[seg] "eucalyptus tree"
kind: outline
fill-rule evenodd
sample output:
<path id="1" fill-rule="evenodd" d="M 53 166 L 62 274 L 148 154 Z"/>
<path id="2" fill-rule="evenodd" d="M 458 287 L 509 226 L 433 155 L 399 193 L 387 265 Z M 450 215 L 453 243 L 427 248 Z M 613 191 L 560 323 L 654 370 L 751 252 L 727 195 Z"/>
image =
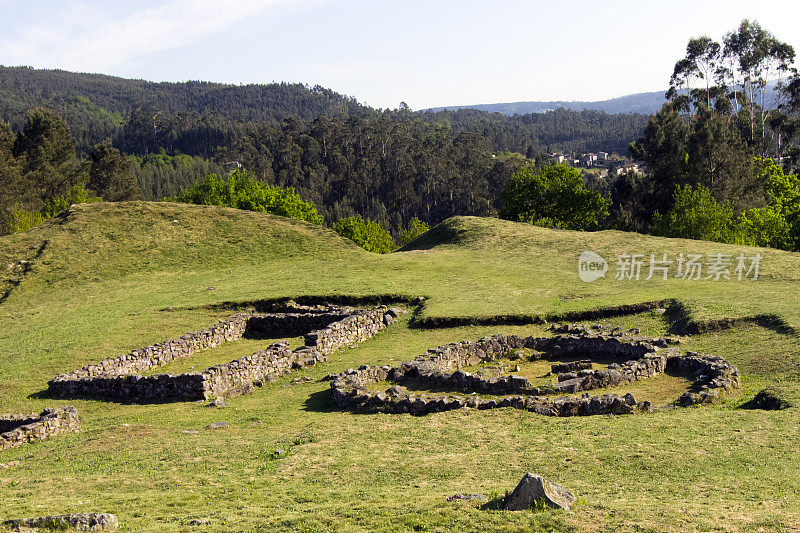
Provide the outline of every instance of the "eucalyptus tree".
<path id="1" fill-rule="evenodd" d="M 680 86 L 684 87 L 690 103 L 693 97 L 697 108 L 700 101 L 705 100 L 705 106 L 710 109 L 712 92 L 711 88 L 712 80 L 716 79 L 720 67 L 721 53 L 721 45 L 707 36 L 702 37 L 690 39 L 687 45 L 685 57 L 676 62 L 670 82 L 670 90 L 667 97 L 673 99 L 678 96 L 677 91 Z M 705 81 L 705 91 L 697 90 L 692 88 L 693 77 Z"/>
<path id="2" fill-rule="evenodd" d="M 723 55 L 733 67 L 723 72 L 733 80 L 735 90 L 738 81 L 745 99 L 745 105 L 748 112 L 749 142 L 754 145 L 758 136 L 762 139 L 762 152 L 766 149 L 767 125 L 773 111 L 780 106 L 781 98 L 785 91 L 784 79 L 798 71 L 793 66 L 795 52 L 792 46 L 779 40 L 757 22 L 744 19 L 736 30 L 728 33 L 723 39 Z M 775 98 L 768 98 L 768 83 L 771 79 L 776 81 Z"/>

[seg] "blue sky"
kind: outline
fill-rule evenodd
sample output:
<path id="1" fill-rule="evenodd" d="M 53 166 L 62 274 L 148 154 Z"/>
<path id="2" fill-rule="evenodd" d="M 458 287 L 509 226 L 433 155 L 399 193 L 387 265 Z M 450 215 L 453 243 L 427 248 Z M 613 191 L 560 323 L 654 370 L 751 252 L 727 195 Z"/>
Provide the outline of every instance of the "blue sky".
<path id="1" fill-rule="evenodd" d="M 662 2 L 615 0 L 596 2 L 572 0 L 553 1 L 487 0 L 236 0 L 99 1 L 89 0 L 1 0 L 0 64 L 103 73 L 159 81 L 205 80 L 234 83 L 285 81 L 324 85 L 375 107 L 395 107 L 403 100 L 414 109 L 436 106 L 535 100 L 598 100 L 644 91 L 663 90 L 689 38 L 706 34 L 718 40 L 745 18 L 753 19 L 800 52 L 800 1 L 681 0 Z"/>

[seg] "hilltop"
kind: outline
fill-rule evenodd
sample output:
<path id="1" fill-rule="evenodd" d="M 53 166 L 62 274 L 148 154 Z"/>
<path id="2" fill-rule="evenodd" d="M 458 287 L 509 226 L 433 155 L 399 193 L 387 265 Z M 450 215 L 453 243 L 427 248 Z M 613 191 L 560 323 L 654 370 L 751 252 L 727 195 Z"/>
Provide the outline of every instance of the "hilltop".
<path id="1" fill-rule="evenodd" d="M 1 519 L 61 512 L 113 511 L 127 530 L 181 531 L 194 519 L 193 530 L 505 530 L 701 530 L 720 523 L 736 528 L 790 529 L 798 525 L 796 453 L 787 443 L 799 439 L 796 410 L 769 412 L 738 409 L 766 385 L 779 383 L 794 401 L 800 397 L 800 355 L 792 328 L 800 327 L 800 313 L 791 297 L 800 278 L 800 256 L 794 253 L 608 231 L 593 233 L 554 230 L 489 218 L 451 217 L 394 254 L 369 254 L 324 228 L 269 215 L 215 207 L 144 202 L 82 204 L 30 232 L 0 238 L 0 259 L 17 282 L 0 305 L 0 403 L 6 412 L 29 412 L 64 403 L 41 394 L 54 375 L 209 325 L 233 313 L 236 302 L 314 295 L 425 297 L 423 304 L 369 341 L 335 353 L 328 363 L 294 373 L 229 401 L 223 411 L 195 403 L 127 404 L 83 399 L 69 400 L 78 409 L 83 431 L 0 453 L 0 481 Z M 659 300 L 677 300 L 684 315 L 645 313 L 603 319 L 657 337 L 689 323 L 710 326 L 701 334 L 682 337 L 681 348 L 722 355 L 742 371 L 743 388 L 726 395 L 721 403 L 693 409 L 673 408 L 640 415 L 551 418 L 513 409 L 462 411 L 415 417 L 408 415 L 357 415 L 334 408 L 325 375 L 368 364 L 398 364 L 441 344 L 494 334 L 546 335 L 545 326 L 504 324 L 428 328 L 424 319 L 540 316 Z M 762 254 L 759 280 L 613 280 L 616 254 L 637 253 Z M 447 502 L 448 495 L 509 491 L 527 470 L 554 478 L 582 498 L 572 512 L 507 513 Z M 610 262 L 608 278 L 585 284 L 577 277 L 577 258 L 582 250 L 594 250 Z M 272 341 L 243 340 L 202 357 L 210 364 L 245 355 Z M 209 423 L 224 420 L 231 426 L 223 431 L 203 430 Z"/>
<path id="2" fill-rule="evenodd" d="M 41 105 L 52 106 L 62 111 L 70 122 L 80 122 L 92 118 L 114 124 L 138 105 L 157 102 L 159 108 L 168 113 L 218 114 L 241 122 L 257 122 L 291 116 L 307 119 L 343 114 L 354 114 L 365 109 L 354 99 L 319 86 L 312 87 L 298 83 L 279 83 L 238 85 L 200 81 L 172 82 L 154 82 L 138 79 L 129 79 L 101 74 L 79 73 L 69 71 L 0 66 L 0 118 L 16 125 L 30 108 Z"/>
<path id="3" fill-rule="evenodd" d="M 650 115 L 656 113 L 666 102 L 666 89 L 662 91 L 643 92 L 625 95 L 605 100 L 589 101 L 527 101 L 500 103 L 434 107 L 426 111 L 458 110 L 469 109 L 499 113 L 510 116 L 534 113 L 544 113 L 558 109 L 562 109 L 574 111 L 599 111 L 611 114 L 635 114 Z M 775 81 L 770 80 L 767 106 L 775 106 L 778 102 Z"/>
<path id="4" fill-rule="evenodd" d="M 655 91 L 626 95 L 606 100 L 594 101 L 529 101 L 502 103 L 449 106 L 430 108 L 431 111 L 470 109 L 501 113 L 505 115 L 522 115 L 530 113 L 541 113 L 561 108 L 576 111 L 590 110 L 595 111 L 601 111 L 612 114 L 621 114 L 632 113 L 648 115 L 657 112 L 666 101 L 665 91 Z"/>

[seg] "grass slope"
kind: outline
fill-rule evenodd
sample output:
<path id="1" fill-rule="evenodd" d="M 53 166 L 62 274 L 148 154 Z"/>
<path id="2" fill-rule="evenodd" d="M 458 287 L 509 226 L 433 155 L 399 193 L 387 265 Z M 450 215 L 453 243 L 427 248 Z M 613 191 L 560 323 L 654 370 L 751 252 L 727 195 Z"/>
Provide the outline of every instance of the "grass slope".
<path id="1" fill-rule="evenodd" d="M 116 512 L 125 531 L 184 531 L 193 518 L 209 521 L 191 531 L 581 530 L 586 531 L 786 530 L 800 528 L 800 482 L 796 475 L 796 443 L 800 437 L 797 408 L 775 413 L 738 409 L 762 387 L 778 382 L 795 402 L 800 396 L 800 358 L 796 337 L 771 329 L 739 327 L 692 337 L 685 347 L 724 355 L 742 369 L 745 387 L 718 405 L 694 409 L 673 409 L 640 416 L 551 419 L 513 410 L 443 413 L 426 417 L 353 415 L 331 409 L 327 382 L 292 385 L 290 379 L 305 374 L 316 378 L 366 363 L 392 363 L 410 359 L 432 346 L 494 333 L 544 334 L 542 326 L 465 327 L 431 330 L 409 328 L 408 318 L 358 347 L 337 353 L 327 365 L 298 372 L 246 396 L 230 400 L 230 407 L 221 411 L 192 403 L 133 405 L 77 400 L 83 431 L 0 454 L 0 494 L 0 519 L 75 511 Z M 695 321 L 772 314 L 787 324 L 800 328 L 796 291 L 800 261 L 798 254 L 762 249 L 762 273 L 759 281 L 618 281 L 611 278 L 588 284 L 578 281 L 576 259 L 581 250 L 592 249 L 610 260 L 620 253 L 755 253 L 754 249 L 617 232 L 583 233 L 551 230 L 497 220 L 461 217 L 448 220 L 401 251 L 384 256 L 367 253 L 326 229 L 278 217 L 213 207 L 138 202 L 84 205 L 25 234 L 0 238 L 0 268 L 10 290 L 0 306 L 0 413 L 26 412 L 64 403 L 37 396 L 55 374 L 202 327 L 229 313 L 209 304 L 309 294 L 403 294 L 428 297 L 420 316 L 485 316 L 520 313 L 547 314 L 670 298 L 681 301 Z M 584 502 L 571 512 L 506 513 L 446 502 L 446 495 L 510 490 L 527 470 L 561 482 Z M 670 326 L 663 317 L 649 313 L 610 321 L 659 335 Z M 253 349 L 244 342 L 239 354 L 233 344 L 202 355 L 204 364 L 222 362 Z M 229 422 L 228 430 L 206 431 L 202 427 L 217 419 Z M 277 447 L 288 451 L 277 460 L 272 453 Z"/>

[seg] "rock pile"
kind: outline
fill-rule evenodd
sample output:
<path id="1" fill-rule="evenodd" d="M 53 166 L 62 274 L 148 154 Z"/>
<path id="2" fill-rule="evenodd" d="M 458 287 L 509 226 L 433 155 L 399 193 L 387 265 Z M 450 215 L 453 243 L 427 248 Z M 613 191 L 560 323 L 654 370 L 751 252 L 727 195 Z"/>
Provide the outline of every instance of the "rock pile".
<path id="1" fill-rule="evenodd" d="M 775 387 L 768 387 L 758 392 L 754 398 L 749 404 L 749 407 L 756 409 L 771 410 L 781 410 L 790 408 L 794 405 L 788 400 L 787 400 L 783 391 Z"/>
<path id="2" fill-rule="evenodd" d="M 75 432 L 79 431 L 79 422 L 76 408 L 70 406 L 46 409 L 40 414 L 33 413 L 29 414 L 0 416 L 0 451 L 34 441 L 46 438 L 60 433 Z"/>
<path id="3" fill-rule="evenodd" d="M 710 403 L 719 397 L 719 391 L 740 387 L 740 377 L 738 369 L 722 357 L 708 355 L 690 351 L 684 356 L 670 357 L 667 362 L 667 369 L 675 372 L 692 374 L 696 379 L 694 386 L 695 391 L 689 391 L 683 394 L 676 402 L 678 406 L 687 406 L 706 403 Z"/>

